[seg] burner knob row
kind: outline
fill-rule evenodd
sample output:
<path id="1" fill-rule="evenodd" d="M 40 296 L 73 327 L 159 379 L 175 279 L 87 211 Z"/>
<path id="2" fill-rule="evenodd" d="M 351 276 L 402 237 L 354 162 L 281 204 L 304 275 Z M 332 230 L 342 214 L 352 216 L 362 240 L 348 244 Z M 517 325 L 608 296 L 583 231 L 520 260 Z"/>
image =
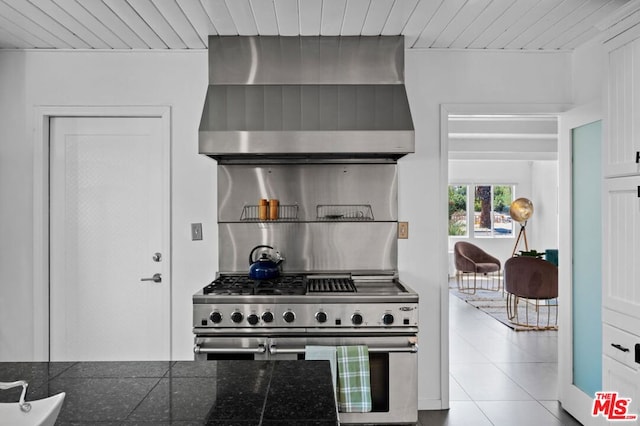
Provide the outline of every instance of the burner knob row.
<path id="1" fill-rule="evenodd" d="M 351 321 L 353 325 L 362 325 L 363 323 L 363 318 L 362 314 L 355 312 L 351 317 Z M 394 322 L 394 317 L 392 314 L 388 313 L 383 315 L 382 319 L 382 323 L 385 325 L 392 325 Z"/>
<path id="2" fill-rule="evenodd" d="M 264 312 L 261 317 L 256 314 L 251 314 L 247 316 L 247 322 L 251 325 L 255 325 L 259 323 L 260 318 L 266 323 L 270 323 L 273 322 L 274 318 L 273 314 L 270 312 Z M 215 311 L 210 314 L 209 320 L 216 324 L 221 323 L 222 319 L 222 315 L 219 311 Z M 230 319 L 235 323 L 241 323 L 244 317 L 242 313 L 238 311 L 236 311 L 231 314 Z M 293 315 L 293 312 L 287 312 L 284 317 L 286 322 L 292 322 L 294 317 L 288 321 L 289 316 L 287 314 Z"/>
<path id="3" fill-rule="evenodd" d="M 261 317 L 254 313 L 247 316 L 247 322 L 251 325 L 257 325 L 260 319 L 266 323 L 271 323 L 274 319 L 274 314 L 268 311 L 263 313 Z M 357 312 L 351 316 L 351 321 L 353 325 L 363 325 L 363 315 Z M 215 311 L 210 314 L 209 320 L 214 323 L 219 324 L 222 320 L 222 313 Z M 231 314 L 231 320 L 235 323 L 240 323 L 244 319 L 244 315 L 240 311 L 236 311 Z M 392 325 L 394 322 L 394 315 L 387 313 L 382 316 L 382 323 L 385 325 Z M 315 318 L 318 323 L 325 323 L 328 318 L 326 312 L 320 311 L 315 314 Z M 283 315 L 284 322 L 291 323 L 295 320 L 295 313 L 292 311 L 286 311 Z"/>

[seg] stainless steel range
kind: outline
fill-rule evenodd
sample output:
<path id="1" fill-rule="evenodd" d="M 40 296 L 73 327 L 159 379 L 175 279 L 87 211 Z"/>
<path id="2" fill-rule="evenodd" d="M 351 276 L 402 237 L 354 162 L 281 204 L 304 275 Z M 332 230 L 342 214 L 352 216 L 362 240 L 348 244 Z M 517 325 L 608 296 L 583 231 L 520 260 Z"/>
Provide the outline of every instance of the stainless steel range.
<path id="1" fill-rule="evenodd" d="M 366 345 L 369 353 L 372 411 L 363 413 L 339 413 L 341 423 L 398 424 L 417 423 L 418 294 L 399 279 L 397 265 L 398 211 L 397 207 L 398 159 L 413 150 L 413 127 L 403 83 L 404 43 L 402 37 L 209 37 L 210 82 L 200 128 L 200 152 L 217 159 L 219 273 L 215 279 L 193 295 L 193 326 L 195 359 L 305 359 L 308 347 Z"/>
<path id="2" fill-rule="evenodd" d="M 339 333 L 345 335 L 385 333 L 403 334 L 414 337 L 417 332 L 418 320 L 418 295 L 392 276 L 369 276 L 285 274 L 277 278 L 265 280 L 252 280 L 245 274 L 223 274 L 193 296 L 194 312 L 194 332 L 198 335 L 253 334 L 270 335 L 277 334 L 294 335 L 314 333 L 320 335 Z M 398 349 L 416 351 L 416 340 L 412 338 L 405 341 Z M 197 343 L 196 353 L 213 353 Z"/>

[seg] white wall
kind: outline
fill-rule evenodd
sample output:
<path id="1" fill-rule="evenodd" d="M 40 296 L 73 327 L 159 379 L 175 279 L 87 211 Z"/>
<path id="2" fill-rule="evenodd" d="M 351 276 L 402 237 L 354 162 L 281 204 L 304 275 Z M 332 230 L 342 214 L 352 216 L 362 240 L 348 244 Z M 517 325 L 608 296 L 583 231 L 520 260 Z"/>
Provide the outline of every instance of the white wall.
<path id="1" fill-rule="evenodd" d="M 603 97 L 605 68 L 608 60 L 602 42 L 596 39 L 580 47 L 573 52 L 572 59 L 573 83 L 573 102 L 575 106 L 585 105 L 594 102 L 599 102 Z"/>
<path id="2" fill-rule="evenodd" d="M 446 162 L 440 144 L 440 108 L 442 104 L 467 104 L 471 110 L 475 104 L 499 104 L 507 111 L 513 111 L 513 104 L 525 105 L 524 109 L 543 104 L 566 104 L 571 102 L 571 55 L 567 53 L 538 53 L 487 51 L 482 52 L 411 50 L 406 52 L 406 82 L 416 129 L 416 152 L 401 159 L 399 163 L 399 218 L 410 222 L 410 239 L 399 241 L 399 269 L 404 281 L 418 290 L 420 297 L 419 403 L 420 409 L 448 407 L 448 397 L 440 391 L 447 392 L 448 366 L 447 258 Z"/>
<path id="3" fill-rule="evenodd" d="M 33 322 L 30 304 L 33 298 L 32 283 L 32 243 L 32 175 L 29 175 L 33 162 L 27 134 L 25 107 L 25 58 L 23 54 L 0 54 L 0 298 L 0 360 L 18 359 L 29 359 L 32 353 L 33 341 Z"/>
<path id="4" fill-rule="evenodd" d="M 548 248 L 557 248 L 558 227 L 557 204 L 557 161 L 501 160 L 449 160 L 449 184 L 493 184 L 516 185 L 515 198 L 524 197 L 530 199 L 534 204 L 534 214 L 527 225 L 527 237 L 529 248 L 543 251 Z M 516 222 L 514 229 L 514 238 L 484 238 L 464 237 L 465 241 L 471 242 L 481 247 L 504 262 L 511 256 L 520 227 Z M 448 249 L 452 251 L 454 242 L 461 238 L 450 237 Z M 520 240 L 518 251 L 525 249 L 524 241 Z"/>
<path id="5" fill-rule="evenodd" d="M 527 232 L 530 248 L 542 251 L 549 249 L 558 249 L 559 245 L 559 228 L 558 193 L 559 189 L 558 176 L 558 161 L 536 161 L 532 163 L 532 188 L 530 200 L 534 203 L 534 213 L 527 227 Z"/>
<path id="6" fill-rule="evenodd" d="M 36 106 L 82 106 L 171 106 L 172 176 L 172 307 L 172 345 L 174 359 L 192 359 L 192 324 L 191 295 L 212 279 L 217 269 L 216 162 L 198 154 L 197 131 L 207 84 L 207 52 L 41 52 L 0 52 L 0 108 L 2 118 L 0 153 L 0 222 L 2 229 L 0 265 L 0 360 L 34 360 L 32 289 L 43 284 L 33 282 L 33 186 L 34 120 Z M 203 241 L 190 241 L 190 225 L 193 221 L 203 223 Z"/>

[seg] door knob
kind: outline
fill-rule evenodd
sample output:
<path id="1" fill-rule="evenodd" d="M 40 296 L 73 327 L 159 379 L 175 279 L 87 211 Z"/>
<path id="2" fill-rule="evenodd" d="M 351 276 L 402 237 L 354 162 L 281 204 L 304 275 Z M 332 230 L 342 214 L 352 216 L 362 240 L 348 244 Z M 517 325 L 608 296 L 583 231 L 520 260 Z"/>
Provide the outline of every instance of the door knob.
<path id="1" fill-rule="evenodd" d="M 159 273 L 155 273 L 152 277 L 148 278 L 141 278 L 140 281 L 152 281 L 157 283 L 162 281 L 161 274 Z"/>
<path id="2" fill-rule="evenodd" d="M 153 261 L 156 262 L 160 262 L 162 258 L 162 257 L 161 253 L 157 252 L 152 256 Z"/>

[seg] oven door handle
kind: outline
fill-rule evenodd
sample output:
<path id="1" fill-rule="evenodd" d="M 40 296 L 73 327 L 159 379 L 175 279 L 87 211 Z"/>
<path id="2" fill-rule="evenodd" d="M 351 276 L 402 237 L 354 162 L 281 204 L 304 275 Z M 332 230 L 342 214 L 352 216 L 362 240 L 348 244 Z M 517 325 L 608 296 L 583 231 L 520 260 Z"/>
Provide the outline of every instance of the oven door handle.
<path id="1" fill-rule="evenodd" d="M 199 353 L 208 354 L 224 354 L 243 353 L 247 353 L 262 354 L 266 352 L 266 348 L 264 344 L 260 344 L 255 348 L 209 348 L 203 347 L 199 344 L 194 344 L 194 353 L 199 354 Z"/>
<path id="2" fill-rule="evenodd" d="M 369 347 L 367 352 L 374 353 L 414 353 L 418 352 L 418 346 L 415 342 L 407 346 L 381 347 Z M 269 352 L 271 355 L 282 354 L 286 354 L 305 353 L 305 347 L 295 348 L 296 347 L 278 348 L 276 344 L 269 345 Z"/>

